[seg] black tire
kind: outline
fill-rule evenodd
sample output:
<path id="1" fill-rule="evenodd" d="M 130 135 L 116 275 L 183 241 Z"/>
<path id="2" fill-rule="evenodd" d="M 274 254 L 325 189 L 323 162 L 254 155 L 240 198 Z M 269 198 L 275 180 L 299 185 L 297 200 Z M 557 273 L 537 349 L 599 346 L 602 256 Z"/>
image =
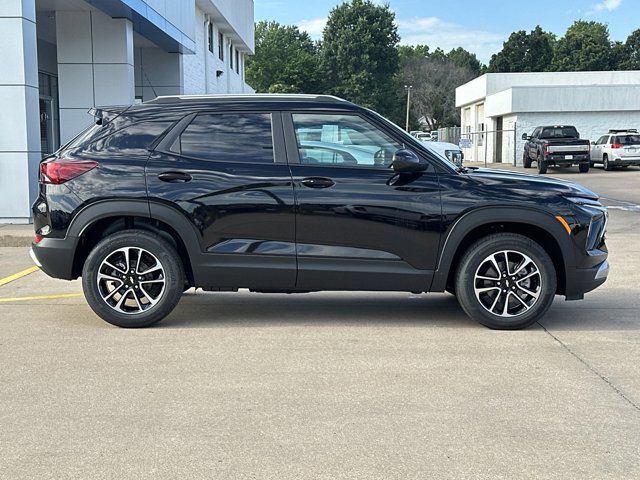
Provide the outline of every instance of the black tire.
<path id="1" fill-rule="evenodd" d="M 613 166 L 610 164 L 607 153 L 606 155 L 605 153 L 603 156 L 603 167 L 605 171 L 609 171 L 613 170 Z"/>
<path id="2" fill-rule="evenodd" d="M 589 172 L 590 168 L 590 164 L 586 163 L 587 164 L 579 164 L 579 172 L 581 173 L 585 173 Z"/>
<path id="3" fill-rule="evenodd" d="M 538 157 L 537 166 L 539 175 L 540 174 L 546 174 L 547 172 L 547 167 L 548 167 L 546 162 Z"/>
<path id="4" fill-rule="evenodd" d="M 98 243 L 89 254 L 84 264 L 82 274 L 82 284 L 86 300 L 94 312 L 108 323 L 125 328 L 138 328 L 151 326 L 166 317 L 176 306 L 183 292 L 185 285 L 184 267 L 174 247 L 159 235 L 141 230 L 127 230 L 107 237 Z M 127 270 L 134 265 L 127 265 L 123 275 L 120 270 L 112 269 L 109 274 L 122 276 L 121 285 L 117 288 L 113 287 L 110 292 L 125 287 L 125 305 L 137 299 L 136 304 L 146 306 L 139 313 L 118 311 L 104 300 L 101 290 L 107 288 L 104 283 L 99 286 L 98 277 L 101 265 L 104 269 L 103 261 L 115 254 L 118 249 L 133 247 L 133 251 L 140 252 L 143 248 L 145 257 L 138 253 L 143 258 L 147 258 L 157 262 L 162 269 L 159 282 L 164 280 L 164 288 L 155 299 L 156 305 L 144 299 L 152 298 L 146 295 L 139 298 L 133 291 L 133 283 L 138 290 L 144 286 L 137 282 L 149 279 L 138 275 L 139 262 L 136 262 L 136 274 Z M 113 298 L 121 298 L 118 292 Z M 131 286 L 130 293 L 125 285 Z M 142 298 L 144 303 L 138 302 Z M 133 264 L 133 260 L 127 262 Z"/>
<path id="5" fill-rule="evenodd" d="M 518 234 L 508 233 L 491 234 L 479 240 L 468 248 L 460 262 L 456 275 L 456 292 L 460 304 L 469 317 L 492 329 L 511 330 L 525 328 L 533 324 L 543 316 L 552 304 L 555 295 L 557 283 L 556 273 L 552 260 L 543 248 L 530 238 Z M 509 314 L 509 305 L 514 305 L 515 310 L 513 316 L 503 316 L 488 309 L 476 295 L 476 282 L 484 282 L 474 277 L 481 267 L 487 264 L 488 258 L 492 255 L 498 253 L 498 259 L 504 250 L 512 251 L 510 261 L 521 259 L 524 263 L 524 254 L 534 262 L 528 268 L 538 267 L 539 277 L 530 277 L 539 279 L 539 284 L 535 286 L 538 296 L 528 308 L 519 313 L 517 309 L 522 308 L 510 288 L 517 292 L 513 286 L 522 284 L 526 279 L 515 282 L 509 278 L 503 277 L 502 272 L 496 272 L 502 284 L 498 289 L 498 296 L 502 295 L 499 288 L 505 288 L 502 292 L 508 292 L 495 306 L 498 311 L 507 303 L 507 314 Z M 518 274 L 522 277 L 527 271 Z M 519 268 L 513 264 L 512 269 Z M 521 292 L 525 298 L 529 298 Z"/>
<path id="6" fill-rule="evenodd" d="M 523 164 L 524 168 L 531 168 L 531 159 L 527 153 L 526 150 L 523 154 Z"/>

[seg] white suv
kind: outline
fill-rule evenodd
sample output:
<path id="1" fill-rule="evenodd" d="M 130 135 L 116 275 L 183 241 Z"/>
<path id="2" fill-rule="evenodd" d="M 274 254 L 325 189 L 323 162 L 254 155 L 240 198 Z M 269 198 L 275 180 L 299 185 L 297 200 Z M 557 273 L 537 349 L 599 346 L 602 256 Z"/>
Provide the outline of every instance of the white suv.
<path id="1" fill-rule="evenodd" d="M 637 129 L 627 129 L 625 130 L 609 130 L 609 133 L 600 137 L 596 142 L 592 143 L 591 152 L 591 165 L 598 163 L 602 163 L 605 170 L 608 171 L 612 170 L 614 166 L 628 167 L 630 165 L 640 166 L 640 135 Z"/>

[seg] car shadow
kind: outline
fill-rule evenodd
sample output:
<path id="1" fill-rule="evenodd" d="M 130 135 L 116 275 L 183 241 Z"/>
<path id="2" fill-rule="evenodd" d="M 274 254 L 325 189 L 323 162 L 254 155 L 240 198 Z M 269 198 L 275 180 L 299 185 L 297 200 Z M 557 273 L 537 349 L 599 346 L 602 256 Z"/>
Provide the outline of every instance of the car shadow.
<path id="1" fill-rule="evenodd" d="M 186 294 L 173 313 L 159 324 L 159 328 L 214 328 L 222 326 L 235 326 L 248 327 L 269 325 L 278 326 L 305 325 L 422 326 L 483 329 L 486 328 L 466 316 L 454 296 L 447 294 L 435 294 L 411 295 L 400 293 L 377 293 L 373 292 L 306 294 L 288 295 L 284 294 L 200 293 Z M 621 306 L 616 299 L 599 298 L 566 303 L 562 297 L 556 297 L 554 304 L 540 322 L 546 328 L 553 331 L 568 330 L 582 331 L 587 330 L 601 331 L 619 330 L 640 331 L 640 311 L 634 308 Z M 534 324 L 533 329 L 541 327 Z"/>

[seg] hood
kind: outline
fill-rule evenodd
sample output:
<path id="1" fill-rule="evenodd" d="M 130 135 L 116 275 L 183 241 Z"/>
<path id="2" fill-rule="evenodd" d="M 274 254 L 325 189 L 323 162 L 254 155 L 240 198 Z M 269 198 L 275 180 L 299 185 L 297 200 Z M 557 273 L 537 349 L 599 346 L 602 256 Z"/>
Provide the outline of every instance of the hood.
<path id="1" fill-rule="evenodd" d="M 599 198 L 598 194 L 583 186 L 574 182 L 568 181 L 546 176 L 535 175 L 507 170 L 482 168 L 469 168 L 468 173 L 469 177 L 487 185 L 498 185 L 502 187 L 509 187 L 513 190 L 521 190 L 524 194 L 533 195 L 540 195 L 546 193 L 560 194 L 566 196 L 573 196 L 597 200 Z"/>

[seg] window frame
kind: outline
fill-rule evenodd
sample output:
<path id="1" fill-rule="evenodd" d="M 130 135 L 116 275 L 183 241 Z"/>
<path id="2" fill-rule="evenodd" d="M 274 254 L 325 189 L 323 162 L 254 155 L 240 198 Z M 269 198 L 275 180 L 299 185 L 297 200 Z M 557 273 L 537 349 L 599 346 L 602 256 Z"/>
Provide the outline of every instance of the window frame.
<path id="1" fill-rule="evenodd" d="M 208 22 L 207 27 L 207 37 L 208 45 L 207 45 L 209 53 L 214 53 L 214 41 L 213 28 L 213 24 L 210 22 Z"/>
<path id="2" fill-rule="evenodd" d="M 222 32 L 218 32 L 218 57 L 220 61 L 224 62 L 224 35 Z"/>
<path id="3" fill-rule="evenodd" d="M 312 115 L 338 115 L 343 116 L 347 115 L 357 117 L 378 129 L 397 143 L 414 152 L 428 167 L 421 173 L 433 173 L 437 170 L 434 162 L 421 150 L 415 148 L 400 138 L 390 129 L 385 125 L 375 119 L 362 114 L 358 111 L 330 110 L 301 110 L 282 111 L 282 118 L 288 162 L 292 166 L 300 166 L 314 168 L 330 168 L 353 169 L 364 171 L 381 171 L 393 173 L 389 165 L 384 167 L 380 167 L 373 165 L 352 165 L 330 164 L 306 164 L 300 162 L 300 149 L 295 131 L 295 125 L 293 119 L 293 115 L 305 114 Z"/>
<path id="4" fill-rule="evenodd" d="M 280 112 L 267 109 L 252 109 L 248 110 L 230 109 L 210 110 L 209 109 L 196 111 L 185 116 L 173 127 L 155 147 L 154 151 L 180 159 L 185 159 L 222 164 L 247 165 L 258 165 L 265 166 L 282 164 L 286 164 L 286 152 Z M 271 116 L 271 130 L 273 161 L 267 162 L 220 160 L 189 155 L 171 150 L 171 148 L 175 142 L 195 119 L 197 116 L 210 115 L 228 115 L 231 114 L 245 115 L 256 114 L 266 114 Z"/>

